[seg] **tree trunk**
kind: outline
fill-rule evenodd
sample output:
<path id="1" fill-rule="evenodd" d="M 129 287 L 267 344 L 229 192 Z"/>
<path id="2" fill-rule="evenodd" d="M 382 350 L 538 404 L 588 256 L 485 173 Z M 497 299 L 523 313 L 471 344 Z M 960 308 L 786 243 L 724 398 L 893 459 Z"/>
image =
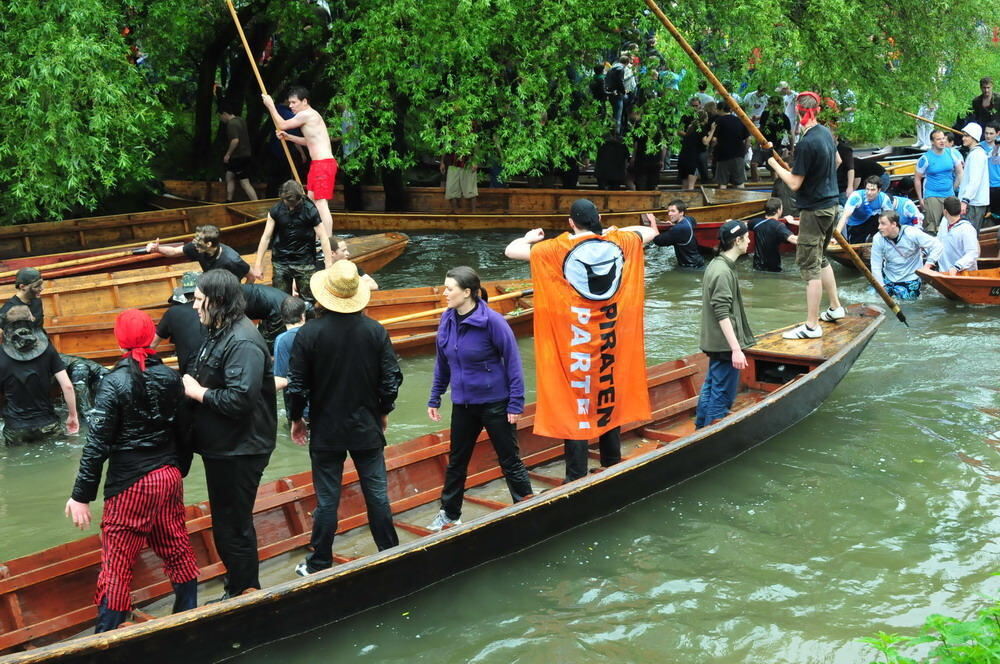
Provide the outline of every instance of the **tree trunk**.
<path id="1" fill-rule="evenodd" d="M 385 211 L 403 211 L 409 208 L 408 196 L 405 187 L 404 169 L 382 169 L 382 178 L 385 200 Z M 409 106 L 409 99 L 397 95 L 394 99 L 395 119 L 393 130 L 393 142 L 391 148 L 399 155 L 404 155 L 407 151 L 404 122 Z"/>

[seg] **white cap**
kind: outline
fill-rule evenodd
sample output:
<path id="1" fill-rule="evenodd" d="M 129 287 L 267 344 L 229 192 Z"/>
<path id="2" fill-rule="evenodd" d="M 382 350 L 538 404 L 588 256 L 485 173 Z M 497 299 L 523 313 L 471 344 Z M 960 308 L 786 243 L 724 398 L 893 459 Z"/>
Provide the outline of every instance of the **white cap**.
<path id="1" fill-rule="evenodd" d="M 963 129 L 963 133 L 967 134 L 972 137 L 976 142 L 981 141 L 983 132 L 982 126 L 977 123 L 973 122 L 967 124 Z"/>

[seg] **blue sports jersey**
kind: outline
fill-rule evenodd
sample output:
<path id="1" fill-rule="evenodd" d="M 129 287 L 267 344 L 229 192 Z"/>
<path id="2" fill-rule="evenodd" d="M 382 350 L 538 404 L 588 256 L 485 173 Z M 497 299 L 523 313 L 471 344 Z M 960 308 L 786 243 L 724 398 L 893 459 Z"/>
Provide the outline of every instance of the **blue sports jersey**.
<path id="1" fill-rule="evenodd" d="M 988 161 L 988 168 L 990 184 L 991 189 L 1000 187 L 1000 145 L 993 144 L 983 140 L 980 144 L 987 153 Z"/>
<path id="2" fill-rule="evenodd" d="M 923 194 L 925 198 L 944 198 L 955 195 L 955 165 L 960 162 L 949 149 L 945 149 L 940 155 L 932 150 L 928 151 L 917 160 L 916 170 L 925 177 Z"/>
<path id="3" fill-rule="evenodd" d="M 862 189 L 852 193 L 845 203 L 845 207 L 855 207 L 847 222 L 848 226 L 852 226 L 861 225 L 874 215 L 884 210 L 892 209 L 890 197 L 881 190 L 873 201 L 867 200 L 866 190 Z"/>
<path id="4" fill-rule="evenodd" d="M 917 225 L 920 214 L 914 202 L 908 198 L 899 196 L 893 198 L 893 203 L 892 207 L 898 214 L 901 226 L 910 225 Z"/>

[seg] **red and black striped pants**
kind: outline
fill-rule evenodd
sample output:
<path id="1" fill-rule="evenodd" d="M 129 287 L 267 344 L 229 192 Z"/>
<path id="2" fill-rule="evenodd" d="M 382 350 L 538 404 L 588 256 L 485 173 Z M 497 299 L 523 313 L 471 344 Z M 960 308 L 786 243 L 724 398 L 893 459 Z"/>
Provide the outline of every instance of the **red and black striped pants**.
<path id="1" fill-rule="evenodd" d="M 176 466 L 164 466 L 147 474 L 127 489 L 105 501 L 101 525 L 102 565 L 97 584 L 95 603 L 99 605 L 106 598 L 109 610 L 126 611 L 132 608 L 130 592 L 134 563 L 138 555 L 148 544 L 163 562 L 166 576 L 175 584 L 190 581 L 198 576 L 199 570 L 185 526 L 182 477 Z"/>

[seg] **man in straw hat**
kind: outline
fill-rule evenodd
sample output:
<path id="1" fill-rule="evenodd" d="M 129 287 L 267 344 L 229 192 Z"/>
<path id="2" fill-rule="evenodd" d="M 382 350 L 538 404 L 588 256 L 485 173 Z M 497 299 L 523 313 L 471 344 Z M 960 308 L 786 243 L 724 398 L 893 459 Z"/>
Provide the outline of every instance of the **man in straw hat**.
<path id="1" fill-rule="evenodd" d="M 35 326 L 33 316 L 25 304 L 8 309 L 3 322 L 3 338 L 0 353 L 0 391 L 6 399 L 3 408 L 4 429 L 3 434 L 5 444 L 9 446 L 25 443 L 38 442 L 59 431 L 59 424 L 51 396 L 51 380 L 54 375 L 67 404 L 66 432 L 70 434 L 78 433 L 79 426 L 74 389 L 63 362 L 43 331 Z"/>
<path id="2" fill-rule="evenodd" d="M 311 542 L 312 553 L 295 568 L 301 577 L 331 567 L 344 463 L 349 452 L 357 470 L 368 513 L 370 531 L 379 551 L 398 545 L 388 496 L 384 449 L 386 442 L 384 433 L 403 378 L 388 333 L 382 325 L 362 313 L 370 298 L 370 290 L 353 263 L 340 259 L 330 268 L 317 272 L 311 279 L 311 289 L 322 315 L 306 323 L 297 334 L 291 354 L 287 400 L 292 440 L 299 445 L 309 444 L 313 478 L 317 498 Z M 307 424 L 302 416 L 308 402 L 312 419 Z"/>

